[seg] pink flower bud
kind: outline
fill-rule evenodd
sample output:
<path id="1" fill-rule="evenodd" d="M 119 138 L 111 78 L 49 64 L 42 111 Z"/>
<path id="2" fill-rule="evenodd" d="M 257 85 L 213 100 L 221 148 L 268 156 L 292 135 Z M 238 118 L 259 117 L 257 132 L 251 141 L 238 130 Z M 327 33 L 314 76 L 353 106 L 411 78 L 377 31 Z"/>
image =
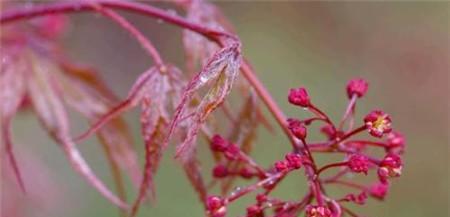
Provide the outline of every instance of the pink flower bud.
<path id="1" fill-rule="evenodd" d="M 218 196 L 208 196 L 206 203 L 206 207 L 211 217 L 224 217 L 226 214 L 226 208 L 223 199 Z"/>
<path id="2" fill-rule="evenodd" d="M 306 217 L 331 217 L 332 215 L 331 210 L 327 207 L 325 206 L 309 205 L 306 208 Z"/>
<path id="3" fill-rule="evenodd" d="M 368 82 L 363 79 L 353 79 L 349 81 L 346 88 L 347 90 L 347 94 L 349 98 L 352 98 L 353 95 L 355 95 L 360 98 L 361 97 L 365 95 L 368 89 Z"/>
<path id="4" fill-rule="evenodd" d="M 259 193 L 258 195 L 257 193 L 256 200 L 258 204 L 262 204 L 266 202 L 268 199 L 267 195 L 263 193 Z"/>
<path id="5" fill-rule="evenodd" d="M 369 194 L 373 197 L 378 199 L 383 200 L 387 194 L 389 189 L 389 185 L 386 183 L 377 183 L 373 185 L 369 188 Z"/>
<path id="6" fill-rule="evenodd" d="M 213 136 L 210 144 L 210 148 L 214 151 L 219 152 L 223 152 L 227 149 L 228 143 L 224 138 L 217 134 Z"/>
<path id="7" fill-rule="evenodd" d="M 233 144 L 229 144 L 226 149 L 224 155 L 225 153 L 225 157 L 229 160 L 235 160 L 239 158 L 240 150 L 240 149 L 237 145 Z"/>
<path id="8" fill-rule="evenodd" d="M 382 182 L 386 182 L 387 178 L 397 177 L 401 175 L 402 167 L 402 161 L 400 156 L 395 154 L 390 153 L 385 156 L 385 157 L 381 162 L 379 166 L 380 166 L 378 170 L 378 175 L 380 179 Z"/>
<path id="9" fill-rule="evenodd" d="M 362 173 L 367 174 L 369 167 L 369 160 L 366 156 L 357 154 L 355 154 L 350 157 L 348 161 L 348 166 L 351 171 L 358 173 Z"/>
<path id="10" fill-rule="evenodd" d="M 277 161 L 274 166 L 276 171 L 278 172 L 282 172 L 287 170 L 289 167 L 288 162 L 286 161 Z"/>
<path id="11" fill-rule="evenodd" d="M 228 173 L 228 169 L 225 165 L 221 164 L 216 165 L 213 169 L 213 177 L 218 178 L 223 178 L 227 176 L 228 176 L 229 172 Z"/>
<path id="12" fill-rule="evenodd" d="M 392 132 L 388 135 L 387 140 L 388 144 L 390 147 L 394 147 L 403 146 L 405 145 L 405 139 L 403 135 L 397 132 Z"/>
<path id="13" fill-rule="evenodd" d="M 246 217 L 262 217 L 263 215 L 262 208 L 257 205 L 253 205 L 248 207 L 247 207 L 246 211 L 247 211 Z"/>
<path id="14" fill-rule="evenodd" d="M 306 128 L 300 121 L 296 119 L 290 119 L 292 118 L 288 119 L 288 127 L 292 133 L 295 137 L 302 140 L 306 138 L 307 134 L 307 130 Z"/>
<path id="15" fill-rule="evenodd" d="M 301 87 L 300 88 L 294 89 L 295 88 L 290 89 L 288 97 L 288 100 L 291 104 L 303 107 L 309 107 L 310 105 L 310 99 L 308 94 L 305 88 Z"/>
<path id="16" fill-rule="evenodd" d="M 239 174 L 242 178 L 247 179 L 248 179 L 252 178 L 255 174 L 247 167 L 244 167 L 239 170 Z"/>
<path id="17" fill-rule="evenodd" d="M 364 122 L 370 134 L 373 136 L 381 138 L 384 134 L 390 133 L 392 131 L 391 124 L 391 120 L 388 114 L 387 114 L 380 110 L 375 110 L 371 112 L 364 118 Z"/>
<path id="18" fill-rule="evenodd" d="M 391 132 L 387 137 L 387 145 L 386 150 L 391 153 L 400 154 L 401 154 L 404 152 L 405 146 L 405 139 L 403 135 L 397 132 Z"/>
<path id="19" fill-rule="evenodd" d="M 208 210 L 213 211 L 211 210 L 216 210 L 220 208 L 224 205 L 223 202 L 223 200 L 218 196 L 208 196 L 207 200 L 207 204 L 206 205 Z"/>
<path id="20" fill-rule="evenodd" d="M 361 193 L 357 195 L 353 194 L 349 194 L 345 196 L 345 198 L 346 200 L 354 202 L 354 203 L 362 205 L 365 204 L 366 200 L 367 200 L 367 196 L 366 192 L 361 192 Z"/>
<path id="21" fill-rule="evenodd" d="M 286 161 L 288 162 L 288 166 L 293 169 L 297 169 L 301 168 L 302 164 L 302 159 L 300 155 L 295 153 L 288 153 L 285 157 Z"/>

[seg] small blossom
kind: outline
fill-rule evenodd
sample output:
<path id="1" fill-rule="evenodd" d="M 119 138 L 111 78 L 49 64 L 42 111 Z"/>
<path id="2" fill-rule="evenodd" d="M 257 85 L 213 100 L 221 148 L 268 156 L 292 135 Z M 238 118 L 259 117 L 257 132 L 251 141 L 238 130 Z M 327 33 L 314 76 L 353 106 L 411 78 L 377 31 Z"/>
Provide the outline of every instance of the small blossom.
<path id="1" fill-rule="evenodd" d="M 302 159 L 300 155 L 295 153 L 288 153 L 285 157 L 286 161 L 288 162 L 288 166 L 293 169 L 297 169 L 301 168 L 302 164 Z"/>
<path id="2" fill-rule="evenodd" d="M 235 160 L 239 158 L 240 150 L 240 149 L 237 145 L 233 144 L 229 144 L 226 149 L 224 153 L 225 157 L 229 160 Z"/>
<path id="3" fill-rule="evenodd" d="M 286 171 L 289 167 L 289 166 L 288 162 L 283 160 L 284 161 L 277 161 L 274 166 L 276 171 L 278 172 L 282 172 Z"/>
<path id="4" fill-rule="evenodd" d="M 366 156 L 357 154 L 355 154 L 350 157 L 348 161 L 348 166 L 351 171 L 358 173 L 362 173 L 367 174 L 369 167 L 369 160 Z"/>
<path id="5" fill-rule="evenodd" d="M 267 195 L 263 193 L 259 193 L 258 195 L 257 193 L 256 200 L 258 204 L 262 204 L 266 202 L 268 199 Z"/>
<path id="6" fill-rule="evenodd" d="M 300 88 L 294 89 L 295 88 L 290 89 L 288 97 L 288 100 L 291 104 L 303 107 L 309 107 L 310 105 L 310 99 L 308 94 L 305 88 L 301 87 Z"/>
<path id="7" fill-rule="evenodd" d="M 368 82 L 363 79 L 353 79 L 349 81 L 347 85 L 347 94 L 349 98 L 352 98 L 353 95 L 355 95 L 360 98 L 361 97 L 365 95 L 368 89 Z"/>
<path id="8" fill-rule="evenodd" d="M 397 132 L 391 132 L 388 136 L 387 138 L 388 144 L 391 147 L 404 146 L 405 144 L 405 139 L 403 135 Z"/>
<path id="9" fill-rule="evenodd" d="M 211 217 L 222 217 L 226 215 L 226 208 L 224 202 L 222 198 L 218 196 L 209 196 L 207 199 L 206 203 L 206 207 Z"/>
<path id="10" fill-rule="evenodd" d="M 401 175 L 402 167 L 402 161 L 400 156 L 395 154 L 390 153 L 385 156 L 385 157 L 381 162 L 378 171 L 378 175 L 381 181 L 385 182 L 387 178 L 396 177 L 400 176 Z"/>
<path id="11" fill-rule="evenodd" d="M 255 174 L 247 167 L 244 167 L 239 170 L 239 175 L 243 178 L 248 179 L 252 178 Z"/>
<path id="12" fill-rule="evenodd" d="M 331 217 L 332 215 L 331 211 L 328 207 L 322 206 L 312 205 L 308 205 L 306 209 L 306 217 Z"/>
<path id="13" fill-rule="evenodd" d="M 213 151 L 219 152 L 223 152 L 227 149 L 228 143 L 224 138 L 217 134 L 213 136 L 211 140 L 210 146 Z"/>
<path id="14" fill-rule="evenodd" d="M 391 124 L 391 120 L 388 114 L 387 114 L 380 110 L 375 110 L 371 112 L 363 119 L 368 130 L 371 135 L 377 137 L 381 137 L 385 134 L 389 133 L 392 131 Z"/>
<path id="15" fill-rule="evenodd" d="M 345 196 L 345 200 L 351 201 L 357 204 L 363 205 L 363 203 L 364 205 L 367 199 L 367 193 L 365 192 L 361 192 L 361 193 L 357 195 L 353 194 L 349 194 Z"/>
<path id="16" fill-rule="evenodd" d="M 387 194 L 389 189 L 389 185 L 386 183 L 377 183 L 373 185 L 369 188 L 369 194 L 373 197 L 378 199 L 383 200 Z"/>
<path id="17" fill-rule="evenodd" d="M 213 176 L 216 178 L 223 178 L 227 176 L 228 176 L 229 172 L 228 173 L 228 169 L 225 165 L 221 164 L 216 165 L 213 169 Z"/>
<path id="18" fill-rule="evenodd" d="M 223 205 L 223 200 L 218 196 L 209 196 L 207 199 L 207 209 L 211 211 L 212 210 L 216 210 L 222 207 Z"/>
<path id="19" fill-rule="evenodd" d="M 307 134 L 307 130 L 306 128 L 299 120 L 295 119 L 288 119 L 288 127 L 292 133 L 295 137 L 301 140 L 303 140 L 306 138 Z"/>
<path id="20" fill-rule="evenodd" d="M 247 207 L 246 211 L 247 211 L 246 217 L 262 217 L 263 215 L 263 210 L 257 205 L 253 205 L 248 207 Z"/>
<path id="21" fill-rule="evenodd" d="M 387 137 L 387 150 L 390 152 L 392 152 L 400 154 L 404 152 L 405 146 L 405 139 L 403 135 L 397 132 L 391 132 Z"/>

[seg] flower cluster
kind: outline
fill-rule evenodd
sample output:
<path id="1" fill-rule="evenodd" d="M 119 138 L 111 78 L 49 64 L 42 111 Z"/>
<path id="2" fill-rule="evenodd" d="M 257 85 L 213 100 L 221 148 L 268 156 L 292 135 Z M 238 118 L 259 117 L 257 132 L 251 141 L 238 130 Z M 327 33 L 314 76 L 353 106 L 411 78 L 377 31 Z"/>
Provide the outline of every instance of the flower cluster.
<path id="1" fill-rule="evenodd" d="M 257 164 L 248 154 L 240 150 L 239 146 L 218 135 L 211 137 L 210 149 L 216 154 L 218 163 L 212 170 L 212 176 L 214 180 L 223 183 L 227 183 L 226 177 L 257 178 L 256 182 L 246 187 L 242 187 L 228 194 L 223 190 L 221 196 L 209 196 L 207 204 L 212 203 L 210 198 L 220 201 L 220 206 L 207 206 L 209 215 L 214 217 L 225 216 L 228 204 L 251 192 L 258 192 L 254 204 L 247 206 L 246 217 L 260 217 L 270 215 L 278 217 L 289 217 L 298 216 L 303 211 L 307 217 L 339 217 L 347 213 L 353 216 L 359 216 L 349 209 L 345 203 L 364 205 L 369 196 L 376 199 L 384 199 L 389 189 L 389 179 L 400 176 L 403 164 L 400 156 L 404 152 L 405 140 L 400 133 L 392 131 L 391 122 L 389 115 L 380 110 L 375 110 L 366 115 L 359 127 L 353 127 L 356 99 L 363 97 L 367 93 L 368 83 L 362 79 L 354 79 L 347 84 L 347 91 L 350 101 L 342 119 L 339 124 L 335 124 L 327 114 L 314 105 L 306 89 L 301 87 L 289 91 L 288 99 L 291 104 L 308 109 L 313 116 L 305 119 L 288 118 L 287 127 L 293 138 L 293 152 L 287 154 L 283 160 L 276 161 L 272 166 L 265 169 Z M 309 185 L 309 190 L 300 201 L 292 201 L 274 197 L 270 194 L 284 178 L 294 171 L 303 168 Z M 320 166 L 315 162 L 313 152 L 345 155 L 341 162 L 333 162 Z M 308 142 L 307 137 L 308 127 L 314 123 L 323 125 L 321 131 L 325 136 L 326 140 L 319 142 Z M 378 179 L 372 183 L 362 184 L 352 181 L 346 174 L 353 173 L 366 175 L 375 169 Z M 340 185 L 351 190 L 344 196 L 333 196 L 325 193 L 326 185 Z M 373 154 L 372 148 L 383 148 L 385 155 L 380 156 Z M 357 136 L 374 138 L 376 140 L 366 139 L 356 139 Z M 240 161 L 240 167 L 235 167 L 231 162 Z M 242 169 L 246 171 L 244 176 Z"/>

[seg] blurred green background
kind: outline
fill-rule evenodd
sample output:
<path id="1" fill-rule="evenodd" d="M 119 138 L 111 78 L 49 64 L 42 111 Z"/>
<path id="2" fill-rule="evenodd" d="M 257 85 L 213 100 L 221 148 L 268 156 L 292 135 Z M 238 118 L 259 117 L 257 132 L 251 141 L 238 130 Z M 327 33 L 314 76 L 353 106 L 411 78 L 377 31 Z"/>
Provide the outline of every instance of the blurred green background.
<path id="1" fill-rule="evenodd" d="M 370 82 L 369 93 L 358 105 L 358 118 L 374 108 L 381 108 L 392 115 L 395 128 L 404 133 L 407 138 L 407 151 L 405 155 L 405 166 L 402 177 L 394 181 L 390 192 L 385 202 L 369 201 L 368 206 L 356 207 L 357 211 L 365 216 L 378 217 L 448 217 L 449 177 L 448 150 L 449 140 L 449 98 L 448 94 L 449 70 L 449 2 L 443 2 L 234 2 L 216 2 L 234 26 L 243 43 L 244 54 L 253 64 L 260 78 L 288 116 L 305 117 L 306 113 L 288 105 L 286 95 L 289 87 L 306 86 L 314 102 L 330 114 L 338 121 L 346 106 L 345 84 L 350 78 L 363 77 Z M 36 171 L 26 175 L 26 184 L 38 189 L 35 196 L 42 198 L 42 204 L 29 203 L 24 210 L 25 216 L 36 217 L 78 217 L 117 216 L 117 209 L 111 205 L 74 173 L 56 145 L 48 139 L 31 114 L 22 114 L 14 122 L 14 141 L 19 144 L 17 154 L 24 167 L 31 168 L 36 165 L 27 165 L 27 156 L 35 156 L 48 171 Z M 71 25 L 63 40 L 71 57 L 79 62 L 91 64 L 99 69 L 106 80 L 120 96 L 124 97 L 135 78 L 151 64 L 147 56 L 131 36 L 103 17 L 89 13 L 71 15 Z M 155 204 L 143 206 L 139 216 L 173 217 L 178 216 L 203 216 L 202 208 L 179 166 L 173 159 L 173 148 L 167 152 L 156 180 L 158 200 Z M 183 55 L 180 29 L 145 17 L 123 13 L 153 40 L 165 58 L 183 67 Z M 253 155 L 261 164 L 268 165 L 280 158 L 290 149 L 285 137 L 278 131 L 273 135 L 262 129 Z M 101 149 L 93 138 L 82 144 L 82 151 L 97 173 L 112 186 L 110 174 Z M 287 179 L 277 194 L 287 198 L 299 198 L 306 188 L 302 176 Z M 143 150 L 139 134 L 138 111 L 126 113 L 135 137 L 137 150 Z M 232 208 L 230 217 L 244 214 L 243 204 L 252 198 L 245 198 Z M 88 126 L 74 117 L 74 135 L 80 132 Z M 156 3 L 162 8 L 171 8 L 170 4 Z M 52 191 L 44 182 L 50 178 Z M 205 169 L 211 167 L 207 160 L 204 164 Z M 332 193 L 342 194 L 342 190 L 336 189 Z M 53 201 L 45 204 L 50 195 Z M 134 192 L 130 191 L 128 197 L 134 197 Z"/>

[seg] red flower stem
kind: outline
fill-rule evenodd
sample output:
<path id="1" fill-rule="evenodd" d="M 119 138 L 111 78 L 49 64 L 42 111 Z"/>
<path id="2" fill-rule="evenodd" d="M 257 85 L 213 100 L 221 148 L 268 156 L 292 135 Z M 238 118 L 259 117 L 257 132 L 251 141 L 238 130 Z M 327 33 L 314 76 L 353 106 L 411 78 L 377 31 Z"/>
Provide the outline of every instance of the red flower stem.
<path id="1" fill-rule="evenodd" d="M 335 147 L 336 143 L 340 143 L 354 135 L 355 135 L 367 129 L 366 126 L 362 126 L 350 132 L 339 138 L 335 139 L 335 140 L 328 143 L 321 143 L 311 144 L 311 150 L 315 152 L 337 152 L 350 153 L 354 153 L 354 151 L 348 150 L 344 148 L 340 147 Z M 368 141 L 361 140 L 357 140 L 355 141 L 350 141 L 348 142 L 353 142 L 362 143 L 370 145 L 384 147 L 386 148 L 386 144 Z M 376 162 L 378 161 L 373 161 Z"/>
<path id="2" fill-rule="evenodd" d="M 305 206 L 310 203 L 313 197 L 313 194 L 311 192 L 307 192 L 303 198 L 298 202 L 291 204 L 284 209 L 284 210 L 288 211 L 292 211 L 295 210 L 295 212 L 299 212 L 304 209 Z M 285 212 L 280 212 L 282 213 L 278 213 L 278 215 L 281 215 Z"/>
<path id="3" fill-rule="evenodd" d="M 241 66 L 242 73 L 250 84 L 255 90 L 261 99 L 265 104 L 277 122 L 291 142 L 291 144 L 295 152 L 303 154 L 303 147 L 299 146 L 299 145 L 289 129 L 286 123 L 286 118 L 282 111 L 278 106 L 278 105 L 273 99 L 270 94 L 258 78 L 250 66 L 248 61 L 244 60 Z M 310 181 L 313 183 L 310 183 L 316 198 L 319 204 L 323 204 L 323 201 L 320 189 L 320 183 L 316 181 Z M 310 178 L 314 177 L 315 171 L 315 163 L 313 168 L 311 165 L 311 170 L 305 168 L 305 172 Z M 313 159 L 308 148 L 304 141 L 305 146 L 304 147 L 310 158 Z M 314 161 L 312 159 L 312 164 Z"/>
<path id="4" fill-rule="evenodd" d="M 341 142 L 350 137 L 363 131 L 367 129 L 368 128 L 364 125 L 360 127 L 355 129 L 352 131 L 339 138 L 338 137 L 339 141 L 336 142 Z"/>
<path id="5" fill-rule="evenodd" d="M 319 205 L 323 205 L 324 202 L 322 196 L 321 185 L 318 179 L 317 179 L 319 171 L 318 172 L 317 167 L 315 161 L 307 144 L 305 139 L 300 140 L 303 142 L 304 148 L 308 157 L 311 162 L 311 164 L 307 164 L 310 166 L 310 169 L 305 169 L 305 171 L 309 177 L 309 181 L 311 186 L 312 186 L 314 194 L 316 198 Z"/>
<path id="6" fill-rule="evenodd" d="M 160 70 L 164 70 L 164 66 L 163 61 L 159 53 L 151 41 L 144 36 L 137 28 L 124 18 L 124 17 L 110 9 L 108 9 L 94 3 L 92 3 L 92 6 L 99 12 L 109 18 L 131 34 L 141 45 L 147 53 L 151 56 L 155 63 L 160 69 Z"/>
<path id="7" fill-rule="evenodd" d="M 308 125 L 310 124 L 314 121 L 323 121 L 327 123 L 329 122 L 325 121 L 327 120 L 321 117 L 312 117 L 314 118 L 310 118 L 302 120 L 299 122 L 306 124 L 304 125 Z"/>
<path id="8" fill-rule="evenodd" d="M 267 90 L 258 78 L 246 60 L 244 60 L 241 69 L 243 74 L 246 78 L 248 82 L 252 85 L 259 96 L 266 105 L 270 112 L 273 116 L 283 131 L 288 137 L 295 152 L 303 154 L 303 147 L 299 146 L 299 145 L 286 124 L 286 119 L 281 109 L 280 109 Z M 313 190 L 315 196 L 319 204 L 322 204 L 323 202 L 322 194 L 320 188 L 320 183 L 316 181 L 310 180 L 310 184 Z M 305 173 L 312 179 L 315 173 L 315 163 L 314 166 L 311 166 L 311 169 L 305 169 Z M 310 158 L 313 159 L 308 148 L 304 141 L 305 147 L 304 145 L 305 150 Z M 315 162 L 312 159 L 311 163 Z"/>
<path id="9" fill-rule="evenodd" d="M 264 193 L 265 195 L 269 195 L 275 188 L 278 184 L 278 183 L 282 181 L 286 176 L 282 176 L 282 177 L 277 179 L 271 186 L 268 186 L 268 187 Z"/>
<path id="10" fill-rule="evenodd" d="M 259 174 L 259 175 L 263 175 L 266 176 L 266 174 L 265 170 L 258 165 L 252 158 L 242 151 L 240 151 L 239 154 L 239 158 L 246 163 L 255 169 L 256 169 Z"/>
<path id="11" fill-rule="evenodd" d="M 312 168 L 314 171 L 314 173 L 317 173 L 317 169 L 315 161 L 307 144 L 305 139 L 300 140 L 303 142 L 304 148 L 308 157 L 311 162 L 311 164 L 309 164 Z"/>
<path id="12" fill-rule="evenodd" d="M 313 152 L 327 153 L 342 152 L 342 151 L 334 149 L 335 148 L 329 147 L 311 147 L 310 151 L 311 150 Z"/>
<path id="13" fill-rule="evenodd" d="M 320 180 L 324 183 L 331 182 L 336 180 L 343 176 L 349 172 L 349 169 L 347 168 L 346 168 L 342 169 L 342 170 L 338 172 L 334 175 L 325 179 Z"/>
<path id="14" fill-rule="evenodd" d="M 314 105 L 311 102 L 311 105 L 307 108 L 311 109 L 309 110 L 318 116 L 324 119 L 329 125 L 333 127 L 334 130 L 336 130 L 336 128 L 334 124 L 333 124 L 331 120 L 327 115 Z"/>
<path id="15" fill-rule="evenodd" d="M 336 152 L 336 151 L 340 152 L 344 152 L 348 153 L 350 151 L 337 147 L 337 150 L 335 147 L 337 143 L 340 143 L 354 135 L 355 135 L 367 129 L 365 125 L 355 129 L 352 131 L 347 133 L 341 137 L 336 138 L 333 142 L 333 140 L 327 143 L 321 143 L 311 144 L 312 150 L 316 152 Z"/>
<path id="16" fill-rule="evenodd" d="M 235 192 L 232 192 L 226 199 L 226 200 L 228 203 L 233 201 L 249 193 L 254 191 L 259 188 L 271 182 L 275 182 L 279 179 L 286 175 L 286 174 L 291 171 L 287 171 L 283 172 L 277 173 L 273 175 L 254 184 L 248 186 L 242 189 Z"/>
<path id="17" fill-rule="evenodd" d="M 311 148 L 324 147 L 328 147 L 330 144 L 328 141 L 326 142 L 320 142 L 314 143 L 310 143 L 307 145 Z"/>
<path id="18" fill-rule="evenodd" d="M 331 181 L 324 182 L 322 183 L 331 184 L 338 184 L 350 187 L 355 188 L 359 190 L 363 190 L 363 191 L 367 189 L 366 187 L 352 182 L 350 182 L 339 180 L 333 180 Z"/>
<path id="19" fill-rule="evenodd" d="M 347 166 L 348 162 L 338 162 L 340 163 L 335 163 L 329 164 L 325 166 L 324 166 L 317 171 L 316 174 L 316 179 L 320 174 L 320 173 L 327 169 L 335 167 Z"/>
<path id="20" fill-rule="evenodd" d="M 301 149 L 298 144 L 288 127 L 286 123 L 286 118 L 282 111 L 278 106 L 278 105 L 274 100 L 270 94 L 258 78 L 253 70 L 247 60 L 244 60 L 241 66 L 241 69 L 244 76 L 250 84 L 255 90 L 256 92 L 267 107 L 269 111 L 275 119 L 280 127 L 281 127 L 283 131 L 289 139 L 294 150 L 297 152 Z"/>
<path id="21" fill-rule="evenodd" d="M 318 205 L 321 206 L 324 204 L 324 200 L 322 195 L 321 186 L 319 182 L 317 181 L 319 180 L 314 180 L 312 183 L 313 191 L 317 201 Z"/>
<path id="22" fill-rule="evenodd" d="M 359 140 L 352 140 L 347 142 L 352 143 L 362 144 L 369 145 L 373 146 L 386 148 L 388 145 L 384 143 L 371 141 Z"/>
<path id="23" fill-rule="evenodd" d="M 350 114 L 352 114 L 355 108 L 357 97 L 356 93 L 355 95 L 354 93 L 353 95 L 349 102 L 345 112 L 341 121 L 339 124 L 338 130 L 339 129 L 341 131 L 345 122 L 350 116 Z"/>

